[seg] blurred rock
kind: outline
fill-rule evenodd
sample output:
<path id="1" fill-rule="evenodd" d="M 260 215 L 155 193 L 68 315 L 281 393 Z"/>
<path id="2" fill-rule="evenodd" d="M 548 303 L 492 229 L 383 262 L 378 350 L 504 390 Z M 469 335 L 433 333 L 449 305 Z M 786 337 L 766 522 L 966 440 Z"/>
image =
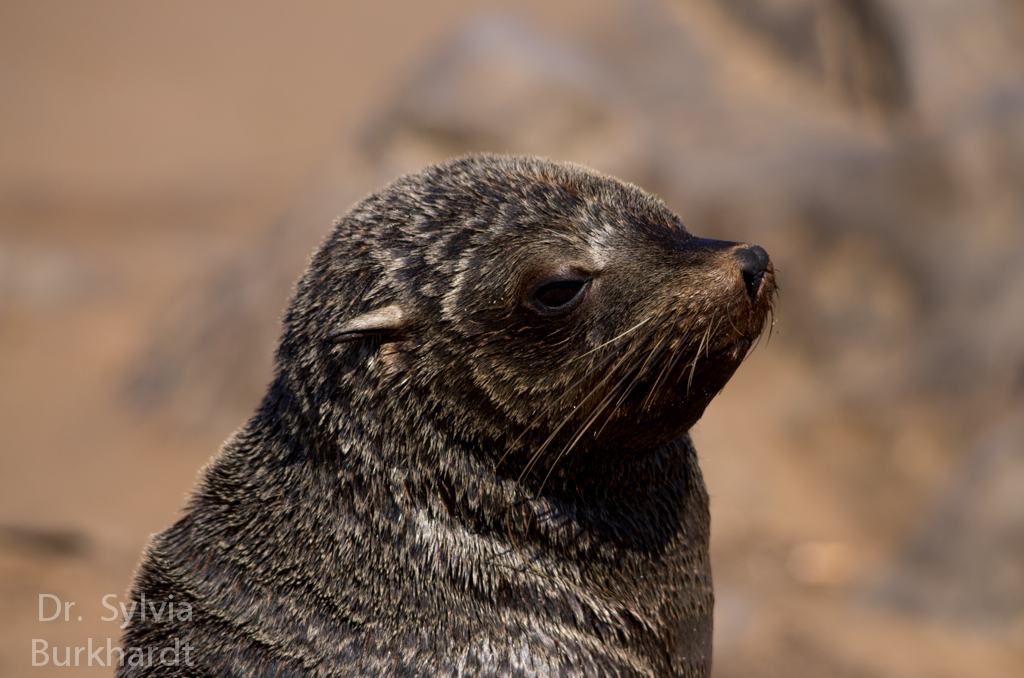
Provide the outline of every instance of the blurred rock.
<path id="1" fill-rule="evenodd" d="M 760 0 L 718 0 L 718 4 L 756 37 L 771 45 L 785 59 L 853 108 L 867 115 L 890 118 L 904 111 L 909 104 L 910 96 L 901 47 L 887 5 L 876 0 L 786 0 L 771 2 Z"/>
<path id="2" fill-rule="evenodd" d="M 842 542 L 826 541 L 806 541 L 798 544 L 791 550 L 787 563 L 787 569 L 792 577 L 799 583 L 809 585 L 839 585 L 848 584 L 856 577 L 859 563 L 856 551 L 850 546 Z"/>
<path id="3" fill-rule="evenodd" d="M 0 525 L 0 553 L 13 553 L 32 558 L 59 558 L 78 557 L 88 554 L 90 550 L 90 541 L 84 533 L 73 529 L 57 530 L 49 530 L 17 525 Z"/>
<path id="4" fill-rule="evenodd" d="M 46 310 L 79 300 L 97 289 L 99 277 L 83 260 L 67 251 L 38 246 L 9 243 L 0 243 L 0 310 L 12 307 Z"/>
<path id="5" fill-rule="evenodd" d="M 1008 419 L 992 427 L 970 451 L 951 486 L 945 490 L 938 504 L 895 568 L 872 591 L 873 599 L 910 611 L 959 623 L 982 624 L 1004 629 L 1009 623 L 1024 623 L 1024 409 Z"/>
<path id="6" fill-rule="evenodd" d="M 715 592 L 714 623 L 714 651 L 716 656 L 730 653 L 741 647 L 757 620 L 757 613 L 754 603 L 740 592 L 718 586 Z"/>
<path id="7" fill-rule="evenodd" d="M 393 168 L 396 175 L 442 159 L 472 152 L 527 154 L 572 158 L 589 157 L 591 162 L 626 174 L 646 164 L 646 122 L 619 83 L 586 52 L 541 33 L 511 16 L 488 14 L 466 25 L 417 71 L 383 114 L 370 125 L 360 145 L 373 163 Z"/>

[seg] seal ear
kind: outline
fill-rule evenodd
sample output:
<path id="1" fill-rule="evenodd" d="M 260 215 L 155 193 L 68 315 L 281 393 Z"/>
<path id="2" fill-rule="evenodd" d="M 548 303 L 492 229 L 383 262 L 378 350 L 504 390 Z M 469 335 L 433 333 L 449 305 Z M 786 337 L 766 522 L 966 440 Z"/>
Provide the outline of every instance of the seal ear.
<path id="1" fill-rule="evenodd" d="M 398 332 L 404 328 L 403 319 L 403 311 L 399 305 L 391 305 L 367 312 L 336 325 L 327 333 L 326 340 L 331 343 L 337 343 L 362 338 L 374 334 L 386 334 Z"/>

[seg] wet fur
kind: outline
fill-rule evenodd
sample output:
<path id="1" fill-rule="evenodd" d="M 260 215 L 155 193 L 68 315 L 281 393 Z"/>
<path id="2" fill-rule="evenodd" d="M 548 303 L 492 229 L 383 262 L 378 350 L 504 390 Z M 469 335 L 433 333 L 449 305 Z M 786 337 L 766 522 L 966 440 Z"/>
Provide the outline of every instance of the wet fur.
<path id="1" fill-rule="evenodd" d="M 123 645 L 145 647 L 190 642 L 193 666 L 122 667 L 118 675 L 354 676 L 505 675 L 708 676 L 710 665 L 713 596 L 708 555 L 708 499 L 687 431 L 726 382 L 763 328 L 775 288 L 770 268 L 755 299 L 748 298 L 731 253 L 736 245 L 693 238 L 663 204 L 634 187 L 577 167 L 529 158 L 467 157 L 403 178 L 354 207 L 314 256 L 286 315 L 273 381 L 259 409 L 209 466 L 182 519 L 153 540 L 137 576 L 134 598 L 192 604 L 191 623 L 131 622 Z M 540 315 L 523 300 L 536 279 L 566 269 L 592 276 L 584 302 L 569 315 Z"/>

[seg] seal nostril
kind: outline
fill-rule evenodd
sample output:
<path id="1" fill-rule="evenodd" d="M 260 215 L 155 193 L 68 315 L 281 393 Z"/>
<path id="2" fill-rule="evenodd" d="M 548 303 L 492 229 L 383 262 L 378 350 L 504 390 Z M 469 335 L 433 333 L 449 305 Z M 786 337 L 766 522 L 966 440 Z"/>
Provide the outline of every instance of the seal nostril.
<path id="1" fill-rule="evenodd" d="M 748 295 L 754 302 L 760 288 L 761 282 L 769 262 L 769 258 L 765 250 L 761 246 L 753 245 L 738 249 L 735 253 L 740 263 L 740 269 Z"/>

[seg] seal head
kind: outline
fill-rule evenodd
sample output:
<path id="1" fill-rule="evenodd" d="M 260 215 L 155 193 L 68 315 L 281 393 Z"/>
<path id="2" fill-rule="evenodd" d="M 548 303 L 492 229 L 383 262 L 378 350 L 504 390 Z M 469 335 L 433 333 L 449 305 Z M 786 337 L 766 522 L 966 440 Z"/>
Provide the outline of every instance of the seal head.
<path id="1" fill-rule="evenodd" d="M 635 187 L 578 167 L 525 158 L 470 156 L 405 177 L 353 207 L 314 256 L 288 310 L 273 381 L 259 410 L 211 464 L 183 519 L 155 539 L 140 570 L 134 595 L 190 603 L 192 623 L 132 622 L 124 645 L 143 646 L 175 637 L 194 648 L 193 658 L 211 673 L 345 675 L 707 675 L 710 669 L 711 585 L 708 557 L 708 500 L 687 432 L 734 372 L 766 325 L 775 291 L 774 272 L 761 247 L 696 238 L 661 202 Z"/>

